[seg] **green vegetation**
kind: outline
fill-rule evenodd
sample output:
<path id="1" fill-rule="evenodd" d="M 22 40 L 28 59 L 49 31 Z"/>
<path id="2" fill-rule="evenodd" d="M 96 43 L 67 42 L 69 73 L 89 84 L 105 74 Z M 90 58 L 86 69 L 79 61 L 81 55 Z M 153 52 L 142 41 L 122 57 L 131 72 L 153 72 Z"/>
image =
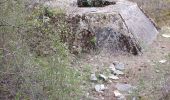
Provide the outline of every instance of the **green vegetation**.
<path id="1" fill-rule="evenodd" d="M 35 0 L 0 0 L 0 70 L 0 99 L 5 100 L 79 100 L 83 95 L 83 99 L 89 97 L 85 97 L 87 91 L 90 93 L 92 85 L 89 79 L 93 65 L 91 65 L 89 61 L 88 64 L 84 65 L 78 62 L 83 54 L 79 55 L 80 58 L 75 60 L 74 56 L 70 53 L 78 54 L 84 51 L 84 52 L 89 51 L 93 49 L 98 53 L 98 52 L 95 48 L 96 38 L 92 35 L 88 36 L 88 31 L 86 31 L 78 37 L 70 31 L 69 25 L 65 17 L 65 12 L 60 9 L 51 9 L 42 5 L 38 4 L 28 4 Z M 158 63 L 154 62 L 153 70 L 147 70 L 139 75 L 141 79 L 138 79 L 139 83 L 137 88 L 132 95 L 143 99 L 140 100 L 150 100 L 144 98 L 150 98 L 155 99 L 154 95 L 159 96 L 160 94 L 153 90 L 160 90 L 161 86 L 165 83 L 164 77 L 169 71 L 169 65 L 162 65 Z M 147 3 L 148 0 L 132 0 L 139 2 L 148 14 L 149 15 L 154 18 L 157 23 L 161 26 L 168 23 L 170 20 L 170 14 L 168 6 L 167 6 L 170 2 L 169 0 L 151 0 Z M 109 75 L 111 73 L 106 69 L 105 69 L 108 65 L 100 67 L 104 68 L 102 71 L 97 71 L 96 74 L 97 75 L 101 73 L 105 75 Z M 78 63 L 75 68 L 71 66 L 75 65 L 70 63 Z M 170 53 L 165 57 L 170 60 Z M 79 40 L 83 40 L 83 43 L 81 45 Z M 104 81 L 99 81 L 96 83 L 104 83 Z M 155 72 L 159 69 L 159 73 Z M 164 8 L 161 6 L 165 4 Z M 147 76 L 148 72 L 151 74 Z M 153 6 L 149 5 L 153 3 Z"/>
<path id="2" fill-rule="evenodd" d="M 45 99 L 52 100 L 71 100 L 71 99 L 75 100 L 79 98 L 81 93 L 80 84 L 81 77 L 77 76 L 78 72 L 75 69 L 71 68 L 70 61 L 71 63 L 71 56 L 69 52 L 68 47 L 63 41 L 64 38 L 61 37 L 61 34 L 66 34 L 63 36 L 68 36 L 68 30 L 66 30 L 66 24 L 62 15 L 64 15 L 64 11 L 60 10 L 52 10 L 48 8 L 38 5 L 31 9 L 25 7 L 26 0 L 2 0 L 0 3 L 0 49 L 0 63 L 1 67 L 0 76 L 0 99 L 14 99 L 18 100 L 22 99 L 27 100 L 41 100 Z M 60 26 L 56 27 L 56 25 L 53 21 L 57 19 Z"/>

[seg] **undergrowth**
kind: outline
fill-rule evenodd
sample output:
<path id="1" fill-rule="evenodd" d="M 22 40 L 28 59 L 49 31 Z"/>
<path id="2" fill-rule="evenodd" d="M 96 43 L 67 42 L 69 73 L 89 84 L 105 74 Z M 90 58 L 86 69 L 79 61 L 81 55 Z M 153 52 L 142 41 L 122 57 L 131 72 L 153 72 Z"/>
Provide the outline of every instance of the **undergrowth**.
<path id="1" fill-rule="evenodd" d="M 0 76 L 0 99 L 12 99 L 21 100 L 19 99 L 30 100 L 74 100 L 79 99 L 81 93 L 80 84 L 81 77 L 76 75 L 78 72 L 71 67 L 70 68 L 71 56 L 69 52 L 68 47 L 65 43 L 63 43 L 58 30 L 64 30 L 64 28 L 60 29 L 56 29 L 52 23 L 51 18 L 59 15 L 64 13 L 64 11 L 58 10 L 54 11 L 48 8 L 38 5 L 34 9 L 28 10 L 25 6 L 25 0 L 15 0 L 17 1 L 10 0 L 6 1 L 4 0 L 0 5 L 1 12 L 0 17 L 0 35 L 1 40 L 0 47 L 0 63 L 1 67 Z M 62 22 L 64 19 L 58 19 Z"/>

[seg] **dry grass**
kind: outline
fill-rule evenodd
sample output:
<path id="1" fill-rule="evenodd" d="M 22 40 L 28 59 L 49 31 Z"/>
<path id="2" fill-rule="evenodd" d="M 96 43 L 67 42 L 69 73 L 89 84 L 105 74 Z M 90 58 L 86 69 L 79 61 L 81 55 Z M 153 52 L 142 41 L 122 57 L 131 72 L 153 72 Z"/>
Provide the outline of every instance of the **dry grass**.
<path id="1" fill-rule="evenodd" d="M 57 14 L 53 16 L 55 16 L 59 13 L 65 13 L 63 12 L 54 12 L 50 10 L 46 11 L 47 9 L 42 6 L 38 5 L 35 9 L 31 9 L 28 13 L 25 7 L 25 1 L 21 0 L 13 1 L 14 0 L 9 0 L 0 5 L 0 9 L 2 10 L 0 14 L 0 65 L 1 70 L 0 73 L 0 99 L 5 100 L 14 100 L 14 99 L 18 100 L 22 99 L 27 100 L 71 100 L 77 100 L 79 97 L 81 92 L 79 87 L 80 83 L 81 77 L 77 71 L 70 66 L 71 58 L 72 57 L 69 53 L 68 48 L 63 42 L 62 44 L 59 34 L 59 30 L 65 31 L 65 29 L 61 27 L 60 29 L 56 29 L 47 19 L 47 22 L 44 18 L 52 16 L 49 14 Z M 62 23 L 63 19 L 59 19 Z"/>
<path id="2" fill-rule="evenodd" d="M 148 15 L 157 23 L 159 27 L 167 25 L 170 25 L 170 12 L 169 14 L 170 8 L 170 0 L 131 0 L 129 1 L 137 2 L 140 7 L 143 8 L 147 15 Z"/>

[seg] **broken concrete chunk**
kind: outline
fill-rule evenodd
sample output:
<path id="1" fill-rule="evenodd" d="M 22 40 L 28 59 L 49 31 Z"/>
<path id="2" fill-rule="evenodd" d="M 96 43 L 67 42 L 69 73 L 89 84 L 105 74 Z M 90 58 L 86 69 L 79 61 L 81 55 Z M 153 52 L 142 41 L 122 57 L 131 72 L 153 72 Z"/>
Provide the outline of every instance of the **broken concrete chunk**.
<path id="1" fill-rule="evenodd" d="M 125 96 L 123 94 L 121 97 L 117 98 L 117 100 L 127 100 Z"/>
<path id="2" fill-rule="evenodd" d="M 106 89 L 104 85 L 105 84 L 99 84 L 95 85 L 95 90 L 98 92 L 102 92 Z"/>
<path id="3" fill-rule="evenodd" d="M 106 81 L 110 84 L 112 83 L 112 80 L 110 80 Z"/>
<path id="4" fill-rule="evenodd" d="M 155 70 L 156 73 L 159 73 L 161 71 L 159 70 Z"/>
<path id="5" fill-rule="evenodd" d="M 92 81 L 97 81 L 97 78 L 95 74 L 91 74 L 90 79 Z"/>
<path id="6" fill-rule="evenodd" d="M 112 71 L 112 72 L 116 70 L 114 64 L 111 64 L 109 67 L 110 71 Z"/>
<path id="7" fill-rule="evenodd" d="M 122 92 L 125 92 L 130 93 L 134 90 L 132 89 L 136 89 L 134 87 L 129 84 L 117 83 L 115 87 L 118 88 L 116 89 Z"/>
<path id="8" fill-rule="evenodd" d="M 115 90 L 114 93 L 115 97 L 120 97 L 124 94 L 122 94 L 117 90 Z"/>
<path id="9" fill-rule="evenodd" d="M 163 64 L 167 62 L 167 60 L 163 59 L 163 60 L 158 61 Z"/>
<path id="10" fill-rule="evenodd" d="M 118 80 L 119 78 L 119 77 L 115 75 L 112 75 L 108 76 L 108 78 L 114 80 Z"/>
<path id="11" fill-rule="evenodd" d="M 125 69 L 125 65 L 123 63 L 119 62 L 115 62 L 113 63 L 115 67 L 115 69 L 120 70 L 124 70 Z"/>
<path id="12" fill-rule="evenodd" d="M 163 28 L 162 26 L 161 32 L 163 37 L 168 38 L 170 38 L 170 27 L 164 26 Z"/>
<path id="13" fill-rule="evenodd" d="M 170 38 L 170 34 L 162 34 L 162 36 L 166 38 Z"/>
<path id="14" fill-rule="evenodd" d="M 124 72 L 123 72 L 119 70 L 117 70 L 113 71 L 114 74 L 119 75 L 124 75 Z"/>
<path id="15" fill-rule="evenodd" d="M 117 97 L 117 100 L 126 100 L 126 97 L 121 93 L 117 90 L 115 90 L 114 93 L 115 97 Z"/>

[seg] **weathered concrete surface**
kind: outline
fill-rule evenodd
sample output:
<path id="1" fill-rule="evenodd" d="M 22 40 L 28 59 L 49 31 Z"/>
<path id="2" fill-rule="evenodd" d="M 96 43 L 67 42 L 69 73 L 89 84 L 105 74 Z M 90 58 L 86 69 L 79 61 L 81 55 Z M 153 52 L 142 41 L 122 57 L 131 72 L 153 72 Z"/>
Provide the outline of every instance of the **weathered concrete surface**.
<path id="1" fill-rule="evenodd" d="M 129 30 L 135 37 L 136 38 L 145 44 L 151 44 L 155 39 L 158 33 L 158 32 L 154 25 L 149 18 L 146 17 L 146 16 L 140 9 L 137 5 L 137 4 L 125 1 L 123 2 L 117 2 L 117 6 L 116 4 L 114 8 L 115 8 L 117 12 L 118 11 L 124 20 Z"/>
<path id="2" fill-rule="evenodd" d="M 64 8 L 67 12 L 68 18 L 70 21 L 72 32 L 75 33 L 75 40 L 75 44 L 79 44 L 78 46 L 76 45 L 75 47 L 81 47 L 91 43 L 86 41 L 92 40 L 95 35 L 96 39 L 96 43 L 97 47 L 104 48 L 110 48 L 108 49 L 114 51 L 116 50 L 120 50 L 127 51 L 132 53 L 137 54 L 141 51 L 141 47 L 144 45 L 148 45 L 152 43 L 155 39 L 158 33 L 157 29 L 155 27 L 148 17 L 147 18 L 137 5 L 136 3 L 131 2 L 123 0 L 113 0 L 117 2 L 116 3 L 116 4 L 103 7 L 85 7 L 81 8 L 76 6 L 76 1 L 72 0 L 72 2 L 66 3 L 64 3 L 68 6 L 64 6 Z M 54 2 L 53 5 L 54 7 Z"/>
<path id="3" fill-rule="evenodd" d="M 137 5 L 136 3 L 128 2 L 130 1 L 121 0 L 117 0 L 116 4 L 114 5 L 110 5 L 105 7 L 99 8 L 77 8 L 70 12 L 73 14 L 82 14 L 94 12 L 103 13 L 112 13 L 116 12 L 120 14 L 125 23 L 128 28 L 128 29 L 135 37 L 136 38 L 140 40 L 140 42 L 144 43 L 145 44 L 151 44 L 155 39 L 158 33 L 158 32 L 154 25 L 150 20 L 150 19 L 145 16 L 145 15 L 140 9 Z"/>
<path id="4" fill-rule="evenodd" d="M 82 12 L 78 13 L 70 14 L 70 16 L 69 16 L 72 29 L 72 30 L 75 34 L 76 39 L 74 40 L 76 41 L 75 45 L 78 47 L 82 47 L 88 44 L 85 42 L 89 41 L 90 42 L 93 37 L 96 37 L 96 40 L 92 42 L 95 42 L 98 49 L 106 49 L 112 51 L 117 51 L 121 50 L 123 51 L 127 51 L 134 54 L 138 54 L 140 52 L 141 48 L 136 39 L 133 35 L 134 34 L 130 33 L 124 21 L 119 13 L 115 12 L 101 12 L 100 10 L 96 10 L 95 8 L 90 10 L 92 11 L 90 12 L 86 13 Z M 85 9 L 82 11 L 88 10 L 89 12 L 89 9 Z M 93 9 L 94 10 L 96 11 L 93 12 Z"/>

